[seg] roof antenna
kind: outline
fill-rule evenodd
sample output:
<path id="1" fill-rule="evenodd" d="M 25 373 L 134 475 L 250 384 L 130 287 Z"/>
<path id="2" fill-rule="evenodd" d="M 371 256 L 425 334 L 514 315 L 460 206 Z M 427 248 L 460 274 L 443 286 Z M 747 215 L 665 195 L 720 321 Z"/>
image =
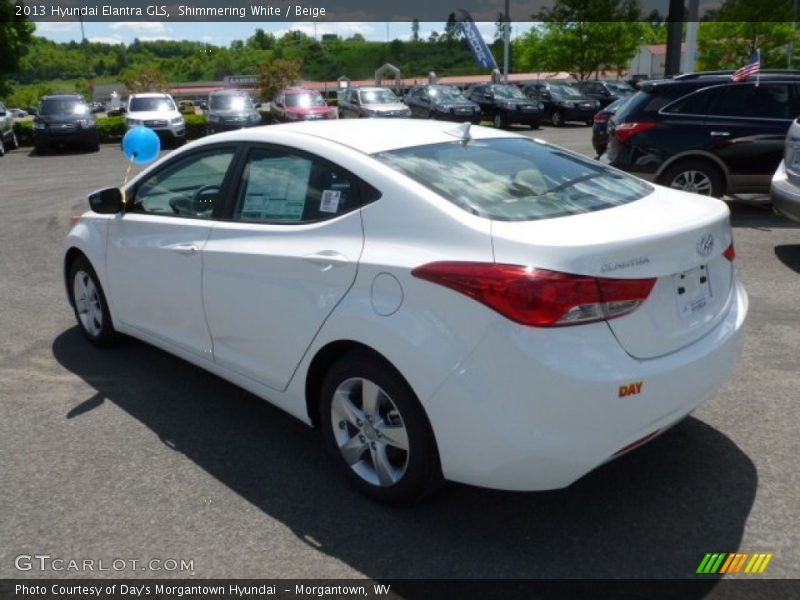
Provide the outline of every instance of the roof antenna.
<path id="1" fill-rule="evenodd" d="M 470 132 L 471 122 L 465 122 L 454 129 L 443 132 L 459 139 L 463 144 L 466 144 L 473 139 L 472 138 Z"/>

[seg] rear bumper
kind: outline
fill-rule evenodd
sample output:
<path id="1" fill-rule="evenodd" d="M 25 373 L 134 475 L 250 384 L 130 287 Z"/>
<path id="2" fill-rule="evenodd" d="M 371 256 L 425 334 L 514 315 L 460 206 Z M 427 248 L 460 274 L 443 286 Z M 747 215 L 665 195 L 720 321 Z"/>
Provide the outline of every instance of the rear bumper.
<path id="1" fill-rule="evenodd" d="M 528 124 L 528 125 L 541 123 L 542 115 L 541 111 L 531 112 L 527 112 L 515 110 L 516 111 L 506 111 L 505 114 L 508 122 L 511 123 Z"/>
<path id="2" fill-rule="evenodd" d="M 424 403 L 436 436 L 443 473 L 450 480 L 492 488 L 512 490 L 541 490 L 565 487 L 636 442 L 678 422 L 719 391 L 731 374 L 743 344 L 743 328 L 748 306 L 747 294 L 737 282 L 732 303 L 724 320 L 709 333 L 683 349 L 653 360 L 636 360 L 625 352 L 615 339 L 606 322 L 554 330 L 521 327 L 501 318 L 472 353 Z M 621 395 L 620 388 L 642 382 L 639 393 Z"/>
<path id="3" fill-rule="evenodd" d="M 770 194 L 772 199 L 773 205 L 776 210 L 792 220 L 800 222 L 800 188 L 788 180 L 784 162 L 782 161 L 772 179 Z"/>

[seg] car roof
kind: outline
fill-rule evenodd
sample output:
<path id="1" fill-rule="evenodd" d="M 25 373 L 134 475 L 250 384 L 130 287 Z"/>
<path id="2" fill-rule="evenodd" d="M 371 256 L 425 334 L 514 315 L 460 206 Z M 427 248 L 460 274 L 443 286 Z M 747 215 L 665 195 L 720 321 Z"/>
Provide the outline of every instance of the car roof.
<path id="1" fill-rule="evenodd" d="M 54 95 L 48 95 L 43 97 L 42 100 L 56 99 L 59 100 L 79 100 L 83 101 L 83 96 L 76 94 L 58 94 Z"/>
<path id="2" fill-rule="evenodd" d="M 378 86 L 365 86 L 367 87 L 363 87 L 353 88 L 359 91 L 381 91 L 388 90 L 389 88 Z"/>
<path id="3" fill-rule="evenodd" d="M 461 125 L 457 123 L 432 120 L 402 119 L 340 119 L 271 125 L 238 130 L 204 138 L 202 143 L 229 141 L 271 142 L 271 132 L 296 134 L 299 144 L 304 136 L 311 136 L 346 146 L 366 154 L 373 154 L 403 148 L 456 141 L 458 137 L 453 134 Z M 470 134 L 473 139 L 508 138 L 524 138 L 521 135 L 481 126 L 471 126 Z M 380 127 L 381 135 L 376 135 L 376 126 Z"/>

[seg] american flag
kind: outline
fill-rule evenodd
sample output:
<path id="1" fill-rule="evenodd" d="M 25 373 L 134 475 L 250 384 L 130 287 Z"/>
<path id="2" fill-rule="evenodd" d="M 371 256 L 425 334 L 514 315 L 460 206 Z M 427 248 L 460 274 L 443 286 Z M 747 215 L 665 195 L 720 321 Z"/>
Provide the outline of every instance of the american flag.
<path id="1" fill-rule="evenodd" d="M 733 81 L 743 81 L 751 76 L 760 74 L 760 50 L 755 50 L 751 55 L 748 64 L 740 68 L 733 73 L 732 78 Z"/>

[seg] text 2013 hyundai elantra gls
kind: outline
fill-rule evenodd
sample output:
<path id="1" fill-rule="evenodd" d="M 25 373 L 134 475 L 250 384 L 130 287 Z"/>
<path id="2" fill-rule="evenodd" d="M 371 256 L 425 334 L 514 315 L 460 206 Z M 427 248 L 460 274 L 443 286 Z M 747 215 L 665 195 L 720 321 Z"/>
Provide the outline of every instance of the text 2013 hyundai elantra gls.
<path id="1" fill-rule="evenodd" d="M 736 277 L 729 212 L 724 202 L 652 185 L 555 146 L 502 131 L 441 122 L 344 120 L 263 127 L 215 135 L 188 145 L 151 166 L 120 191 L 116 187 L 89 195 L 91 208 L 70 231 L 63 250 L 67 293 L 83 332 L 93 343 L 108 344 L 118 331 L 149 342 L 253 392 L 320 430 L 343 472 L 362 492 L 387 503 L 417 499 L 443 479 L 508 490 L 543 490 L 566 486 L 602 463 L 649 440 L 682 419 L 719 390 L 730 375 L 742 344 L 748 297 Z"/>

